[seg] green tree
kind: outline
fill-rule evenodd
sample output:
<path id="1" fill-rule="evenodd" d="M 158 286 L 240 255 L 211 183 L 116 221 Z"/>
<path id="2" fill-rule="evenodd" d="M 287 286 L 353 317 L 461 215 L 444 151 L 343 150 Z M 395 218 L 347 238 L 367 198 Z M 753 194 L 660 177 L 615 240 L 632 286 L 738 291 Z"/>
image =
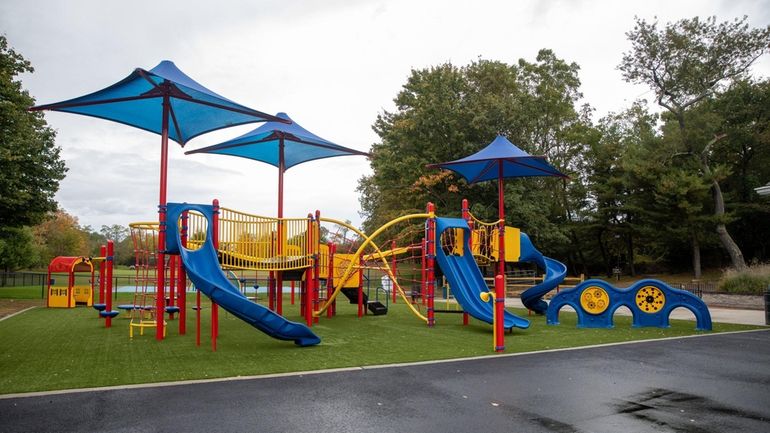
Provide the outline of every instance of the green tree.
<path id="1" fill-rule="evenodd" d="M 129 229 L 126 227 L 118 224 L 114 224 L 109 226 L 105 225 L 101 226 L 100 232 L 106 239 L 110 239 L 117 243 L 121 242 L 129 236 Z"/>
<path id="2" fill-rule="evenodd" d="M 642 158 L 633 159 L 639 148 L 655 147 L 660 139 L 656 129 L 657 116 L 648 112 L 645 108 L 643 101 L 637 101 L 627 110 L 618 114 L 611 113 L 600 120 L 597 126 L 600 138 L 591 143 L 585 154 L 586 166 L 588 205 L 585 222 L 582 229 L 588 237 L 587 246 L 596 244 L 606 276 L 610 276 L 613 267 L 626 265 L 628 274 L 636 275 L 636 250 L 646 251 L 649 246 L 642 242 L 643 224 L 643 214 L 650 200 L 649 191 L 637 183 L 632 175 L 635 166 L 646 161 Z"/>
<path id="3" fill-rule="evenodd" d="M 551 50 L 541 50 L 534 62 L 523 60 L 514 65 L 481 59 L 461 68 L 449 63 L 421 70 L 414 70 L 395 99 L 396 111 L 380 114 L 373 127 L 382 141 L 373 145 L 371 163 L 374 173 L 358 181 L 365 230 L 370 231 L 399 215 L 424 211 L 426 201 L 435 202 L 441 215 L 459 215 L 461 198 L 470 198 L 473 213 L 482 219 L 495 220 L 497 216 L 497 186 L 493 181 L 471 185 L 453 175 L 426 168 L 427 164 L 457 159 L 478 151 L 498 134 L 505 135 L 518 146 L 532 154 L 547 156 L 557 167 L 571 174 L 579 165 L 580 148 L 591 134 L 589 109 L 576 109 L 579 97 L 578 65 L 560 60 Z M 564 185 L 553 179 L 531 178 L 505 182 L 508 223 L 526 229 L 544 249 L 566 244 L 569 237 L 569 226 L 564 224 L 582 204 L 581 182 Z"/>
<path id="4" fill-rule="evenodd" d="M 678 125 L 680 142 L 676 154 L 687 156 L 694 161 L 700 174 L 710 180 L 713 199 L 713 212 L 716 217 L 716 231 L 734 266 L 739 269 L 746 268 L 742 252 L 727 230 L 724 198 L 719 181 L 720 175 L 714 172 L 712 165 L 714 148 L 721 136 L 706 138 L 688 122 L 687 113 L 700 103 L 737 79 L 744 77 L 752 63 L 767 50 L 770 40 L 770 27 L 763 29 L 749 29 L 746 17 L 729 22 L 717 23 L 714 16 L 701 21 L 698 17 L 691 19 L 684 19 L 658 30 L 657 22 L 649 23 L 637 17 L 635 28 L 626 35 L 632 44 L 632 49 L 625 53 L 619 67 L 626 81 L 650 86 L 655 92 L 657 103 L 668 111 Z M 693 246 L 698 243 L 697 235 L 693 234 Z M 679 158 L 685 166 L 690 164 Z"/>
<path id="5" fill-rule="evenodd" d="M 9 272 L 30 267 L 39 263 L 38 251 L 34 248 L 33 237 L 31 229 L 24 227 L 20 228 L 16 227 L 0 227 L 0 268 L 5 272 Z M 5 273 L 2 277 L 5 278 Z"/>
<path id="6" fill-rule="evenodd" d="M 60 158 L 60 148 L 54 144 L 55 133 L 47 124 L 42 114 L 29 112 L 28 108 L 34 104 L 34 100 L 16 78 L 20 74 L 33 71 L 31 64 L 8 46 L 6 38 L 0 34 L 0 168 L 0 227 L 14 227 L 31 226 L 41 222 L 48 213 L 56 211 L 57 206 L 54 196 L 66 171 L 64 163 Z"/>

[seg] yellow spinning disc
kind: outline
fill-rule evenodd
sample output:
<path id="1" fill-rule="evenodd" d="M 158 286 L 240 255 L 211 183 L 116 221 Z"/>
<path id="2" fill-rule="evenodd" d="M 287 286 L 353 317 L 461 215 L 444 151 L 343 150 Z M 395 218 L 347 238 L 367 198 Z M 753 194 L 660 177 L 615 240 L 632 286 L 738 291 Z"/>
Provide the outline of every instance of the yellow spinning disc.
<path id="1" fill-rule="evenodd" d="M 600 287 L 596 286 L 590 286 L 581 293 L 580 300 L 581 307 L 587 312 L 591 314 L 600 314 L 606 310 L 609 306 L 609 297 L 606 291 Z"/>
<path id="2" fill-rule="evenodd" d="M 664 307 L 666 301 L 664 293 L 658 288 L 654 286 L 644 286 L 637 292 L 635 300 L 637 305 L 642 312 L 653 314 L 651 313 L 656 313 Z"/>

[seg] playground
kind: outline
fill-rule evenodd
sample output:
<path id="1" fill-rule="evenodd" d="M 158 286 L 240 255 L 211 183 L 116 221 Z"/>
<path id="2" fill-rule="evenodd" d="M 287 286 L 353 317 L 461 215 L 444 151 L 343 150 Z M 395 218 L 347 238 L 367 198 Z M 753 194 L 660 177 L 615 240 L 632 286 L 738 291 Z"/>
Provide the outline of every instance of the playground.
<path id="1" fill-rule="evenodd" d="M 334 217 L 334 210 L 308 210 L 307 215 L 283 215 L 283 176 L 290 167 L 322 158 L 368 155 L 321 138 L 303 128 L 285 113 L 267 114 L 224 99 L 190 78 L 168 60 L 149 70 L 139 68 L 113 86 L 78 98 L 31 108 L 96 116 L 160 134 L 161 138 L 161 169 L 157 220 L 130 223 L 135 257 L 133 293 L 113 287 L 113 244 L 109 240 L 98 257 L 56 257 L 49 266 L 46 308 L 34 308 L 0 322 L 0 350 L 7 355 L 0 364 L 6 373 L 0 381 L 0 394 L 49 390 L 273 374 L 549 350 L 601 344 L 755 329 L 749 325 L 713 323 L 708 307 L 698 296 L 649 278 L 622 287 L 577 276 L 568 277 L 568 266 L 541 253 L 526 232 L 506 224 L 504 182 L 523 177 L 568 178 L 542 156 L 529 155 L 500 134 L 474 154 L 457 160 L 432 164 L 430 168 L 453 171 L 469 183 L 496 182 L 499 194 L 497 220 L 485 221 L 472 214 L 468 199 L 447 210 L 426 202 L 424 211 L 397 216 L 369 234 Z M 187 203 L 184 196 L 167 199 L 168 139 L 183 145 L 195 136 L 224 127 L 255 122 L 262 124 L 251 132 L 219 144 L 186 152 L 235 156 L 273 165 L 278 169 L 277 214 L 257 215 L 212 199 L 211 203 Z M 694 320 L 671 320 L 673 311 L 689 313 Z M 514 292 L 524 308 L 505 308 Z"/>

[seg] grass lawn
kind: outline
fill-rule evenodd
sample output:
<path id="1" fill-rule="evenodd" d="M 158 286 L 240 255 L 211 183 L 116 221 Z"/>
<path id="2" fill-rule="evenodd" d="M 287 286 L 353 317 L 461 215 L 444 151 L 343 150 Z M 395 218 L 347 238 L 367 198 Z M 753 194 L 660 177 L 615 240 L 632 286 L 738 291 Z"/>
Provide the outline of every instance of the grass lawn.
<path id="1" fill-rule="evenodd" d="M 17 286 L 15 287 L 0 287 L 0 298 L 11 299 L 45 299 L 46 291 L 45 287 L 41 288 L 41 286 Z"/>
<path id="2" fill-rule="evenodd" d="M 438 314 L 436 328 L 430 329 L 411 315 L 403 304 L 392 305 L 387 315 L 355 318 L 355 305 L 339 302 L 337 318 L 323 319 L 312 329 L 323 339 L 319 346 L 299 348 L 292 343 L 273 339 L 228 314 L 220 313 L 220 334 L 217 353 L 210 350 L 208 308 L 203 311 L 203 338 L 201 347 L 195 347 L 195 315 L 191 310 L 187 321 L 188 333 L 183 336 L 178 335 L 178 321 L 169 321 L 169 337 L 162 343 L 154 340 L 154 329 L 129 341 L 127 319 L 122 315 L 113 320 L 113 328 L 106 329 L 94 310 L 86 308 L 68 309 L 37 308 L 0 322 L 0 394 L 22 392 L 236 376 L 454 358 L 493 354 L 491 326 L 472 320 L 470 326 L 462 326 L 460 314 Z M 671 329 L 631 328 L 631 317 L 616 316 L 615 329 L 577 329 L 575 315 L 562 311 L 560 326 L 546 326 L 544 316 L 530 316 L 532 327 L 506 334 L 507 353 L 696 334 L 692 321 L 672 321 Z M 758 327 L 738 325 L 714 324 L 714 332 L 753 329 Z M 288 296 L 284 302 L 284 312 L 290 319 L 299 321 L 298 307 L 289 305 Z M 117 303 L 130 302 L 130 295 L 121 294 Z M 526 311 L 513 311 L 525 316 Z"/>

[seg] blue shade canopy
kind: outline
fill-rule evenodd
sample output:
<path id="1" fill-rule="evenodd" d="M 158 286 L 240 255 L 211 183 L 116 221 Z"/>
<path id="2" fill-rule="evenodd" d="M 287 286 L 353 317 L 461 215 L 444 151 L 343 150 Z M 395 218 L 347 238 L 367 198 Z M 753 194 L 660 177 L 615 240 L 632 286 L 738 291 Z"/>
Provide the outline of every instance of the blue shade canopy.
<path id="1" fill-rule="evenodd" d="M 138 67 L 126 78 L 106 88 L 84 96 L 56 103 L 36 106 L 31 110 L 50 110 L 74 113 L 105 119 L 128 125 L 159 134 L 163 133 L 163 100 L 167 95 L 169 102 L 168 134 L 170 138 L 182 145 L 194 137 L 218 129 L 248 123 L 269 120 L 282 121 L 272 116 L 236 103 L 215 93 L 198 83 L 178 69 L 172 61 L 164 60 L 150 71 Z"/>
<path id="2" fill-rule="evenodd" d="M 459 174 L 472 184 L 479 182 L 512 177 L 547 176 L 567 177 L 546 161 L 545 156 L 534 156 L 530 155 L 513 144 L 505 136 L 499 135 L 490 144 L 478 152 L 458 160 L 430 165 L 427 167 L 449 169 Z M 502 172 L 500 171 L 501 165 L 502 161 Z"/>
<path id="3" fill-rule="evenodd" d="M 353 155 L 369 156 L 368 153 L 341 146 L 319 137 L 292 121 L 286 113 L 279 113 L 275 116 L 282 122 L 269 121 L 263 124 L 256 129 L 241 136 L 222 143 L 186 152 L 186 154 L 203 153 L 230 155 L 261 161 L 279 168 L 285 170 L 302 163 L 314 160 L 338 156 Z"/>

